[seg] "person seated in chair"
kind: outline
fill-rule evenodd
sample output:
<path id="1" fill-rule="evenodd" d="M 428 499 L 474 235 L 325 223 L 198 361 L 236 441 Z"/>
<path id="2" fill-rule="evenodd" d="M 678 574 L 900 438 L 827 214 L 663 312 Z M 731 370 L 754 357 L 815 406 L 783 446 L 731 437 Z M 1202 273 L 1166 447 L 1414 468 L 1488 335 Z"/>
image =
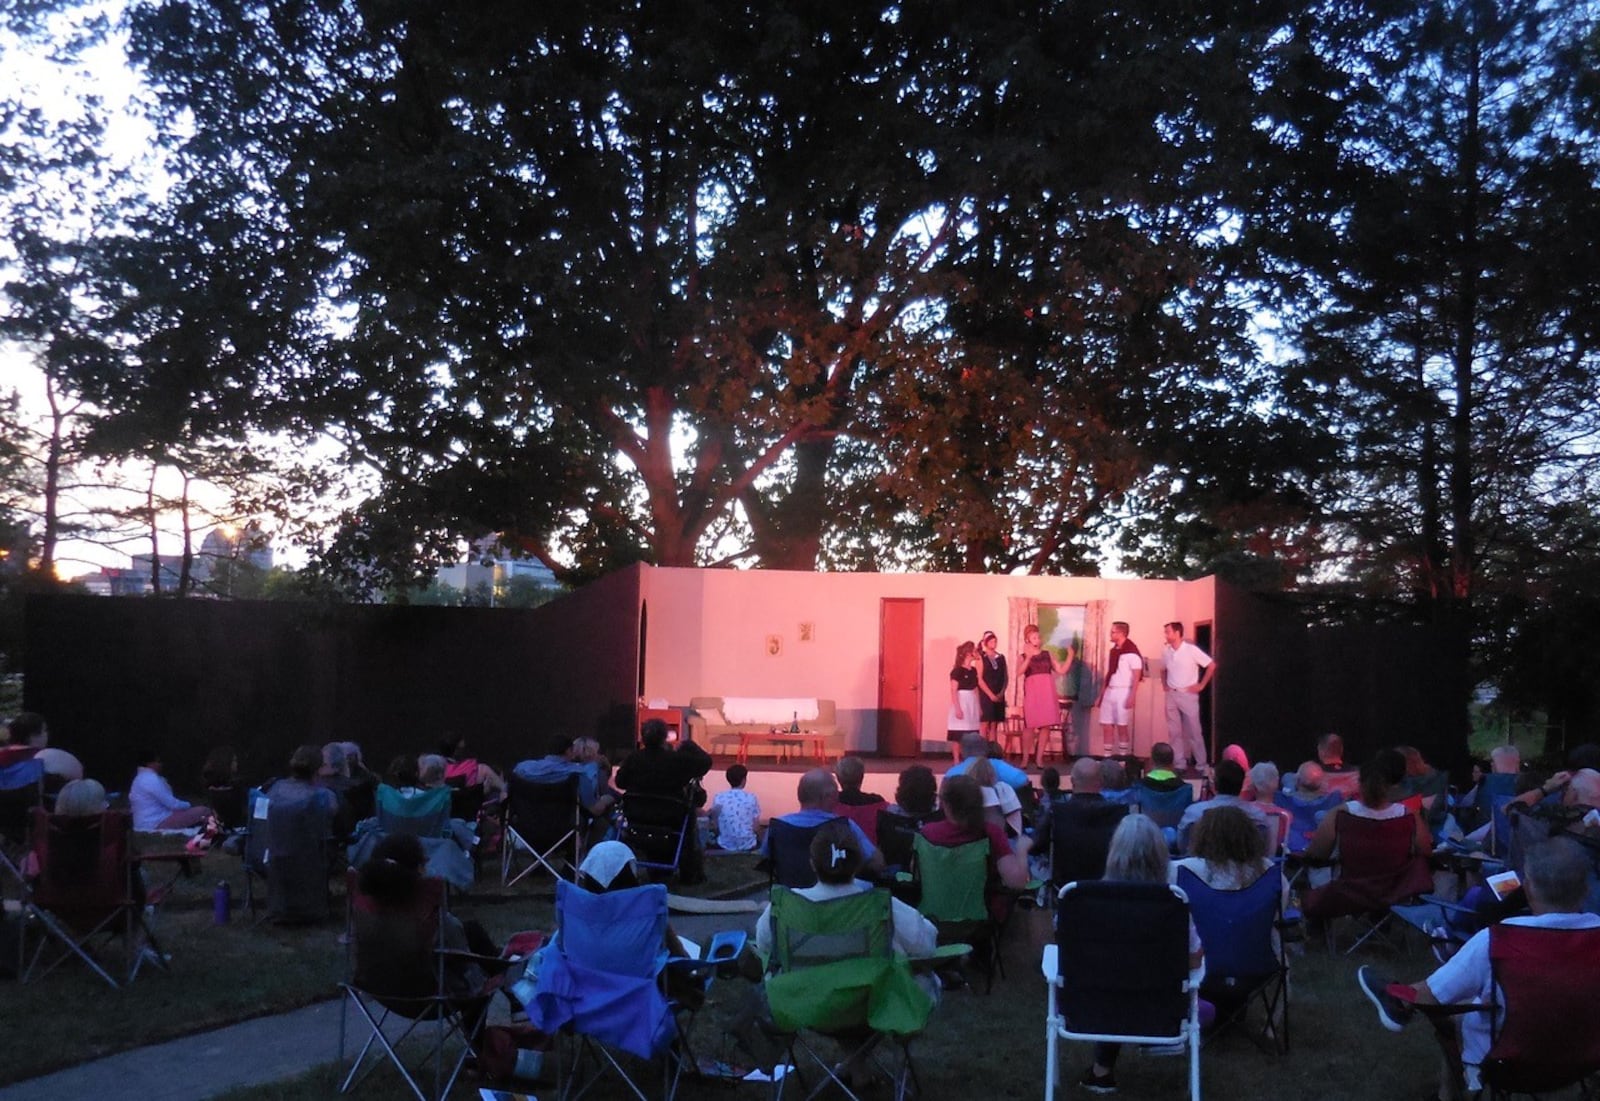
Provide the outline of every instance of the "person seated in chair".
<path id="1" fill-rule="evenodd" d="M 1016 789 L 1026 787 L 1031 782 L 1026 772 L 1005 760 L 1003 752 L 991 752 L 991 745 L 980 732 L 970 732 L 963 735 L 960 741 L 962 759 L 947 770 L 945 776 L 966 774 L 977 758 L 989 759 L 998 779 Z"/>
<path id="2" fill-rule="evenodd" d="M 1429 1013 L 1430 1006 L 1498 1003 L 1489 954 L 1490 929 L 1476 932 L 1457 953 L 1420 983 L 1408 986 L 1389 982 L 1377 976 L 1369 965 L 1361 967 L 1356 977 L 1363 992 L 1376 1008 L 1382 1026 L 1398 1032 L 1418 1010 L 1433 1024 L 1442 1051 L 1437 1096 L 1441 1101 L 1460 1101 L 1466 1092 L 1480 1089 L 1479 1069 L 1492 1041 L 1493 1022 L 1486 1011 L 1449 1016 Z M 1529 849 L 1523 871 L 1523 885 L 1532 911 L 1531 915 L 1506 917 L 1505 924 L 1558 929 L 1600 929 L 1600 916 L 1581 911 L 1588 888 L 1589 865 L 1575 843 L 1565 838 L 1553 838 Z"/>
<path id="3" fill-rule="evenodd" d="M 813 886 L 793 889 L 795 893 L 815 903 L 846 897 L 873 889 L 871 885 L 857 877 L 865 866 L 859 833 L 847 819 L 836 818 L 821 825 L 810 844 L 810 859 L 818 880 Z M 898 899 L 891 900 L 894 952 L 911 958 L 932 956 L 938 945 L 937 927 L 910 905 Z M 762 959 L 770 959 L 775 946 L 771 903 L 756 920 L 755 946 Z M 853 1055 L 843 1068 L 841 1077 L 852 1086 L 866 1082 L 872 1071 L 870 1054 Z M 836 1036 L 847 1050 L 856 1051 L 870 1035 L 870 1029 L 840 1031 Z M 940 983 L 933 974 L 916 975 L 916 982 L 937 1007 L 940 997 Z M 747 1041 L 752 1031 L 746 1019 L 737 1034 L 760 1057 L 765 1044 Z M 754 998 L 753 1016 L 770 1017 L 760 990 Z"/>
<path id="4" fill-rule="evenodd" d="M 1388 819 L 1412 816 L 1415 826 L 1414 853 L 1425 854 L 1432 850 L 1431 836 L 1422 817 L 1391 798 L 1390 775 L 1383 758 L 1376 756 L 1360 769 L 1357 797 L 1328 811 L 1320 821 L 1305 850 L 1307 857 L 1316 860 L 1326 859 L 1334 855 L 1337 844 L 1338 819 L 1345 814 L 1372 819 Z"/>
<path id="5" fill-rule="evenodd" d="M 1216 793 L 1212 798 L 1193 803 L 1185 810 L 1178 824 L 1179 851 L 1187 851 L 1190 834 L 1202 815 L 1214 808 L 1225 806 L 1238 806 L 1261 828 L 1277 831 L 1276 821 L 1269 822 L 1259 805 L 1243 801 L 1242 794 L 1246 773 L 1235 760 L 1224 758 L 1215 767 L 1214 781 Z"/>
<path id="6" fill-rule="evenodd" d="M 129 801 L 135 831 L 182 830 L 201 826 L 213 817 L 212 811 L 206 806 L 195 806 L 176 797 L 170 785 L 162 775 L 163 763 L 160 754 L 152 750 L 141 750 L 137 756 L 139 768 L 129 788 Z"/>
<path id="7" fill-rule="evenodd" d="M 802 829 L 811 829 L 837 819 L 843 820 L 856 836 L 858 848 L 862 854 L 862 866 L 872 878 L 880 877 L 884 870 L 883 857 L 857 824 L 839 815 L 837 809 L 839 791 L 833 774 L 826 769 L 816 767 L 803 774 L 797 785 L 798 810 L 778 817 L 774 820 Z M 762 840 L 761 853 L 770 858 L 773 833 L 770 829 Z"/>
<path id="8" fill-rule="evenodd" d="M 43 716 L 34 712 L 20 712 L 7 723 L 8 743 L 0 747 L 0 767 L 31 759 L 38 760 L 44 772 L 46 792 L 55 793 L 64 783 L 84 778 L 84 766 L 71 752 L 49 745 L 49 730 Z"/>
<path id="9" fill-rule="evenodd" d="M 693 741 L 683 741 L 675 747 L 668 745 L 668 728 L 663 720 L 651 719 L 642 724 L 639 748 L 625 759 L 615 773 L 615 783 L 628 795 L 641 794 L 687 800 L 693 809 L 705 803 L 705 794 L 698 782 L 711 770 L 713 759 Z M 679 879 L 688 886 L 704 880 L 703 860 L 698 831 L 691 824 L 679 863 Z"/>
<path id="10" fill-rule="evenodd" d="M 867 806 L 887 803 L 884 797 L 876 793 L 869 793 L 862 790 L 865 774 L 865 766 L 859 757 L 846 756 L 841 758 L 834 768 L 839 790 L 838 803 L 847 806 Z"/>
<path id="11" fill-rule="evenodd" d="M 1008 840 L 1001 825 L 986 816 L 982 787 L 971 775 L 945 776 L 940 792 L 942 819 L 925 824 L 920 832 L 925 839 L 935 845 L 954 847 L 983 840 L 988 842 L 988 864 L 990 889 L 987 893 L 990 914 L 997 921 L 1005 919 L 1013 897 L 999 887 L 1017 890 L 1026 886 L 1029 881 L 1027 854 L 1032 846 L 1032 840 L 1023 834 L 1013 841 Z M 1088 758 L 1080 758 L 1097 767 L 1096 763 Z"/>

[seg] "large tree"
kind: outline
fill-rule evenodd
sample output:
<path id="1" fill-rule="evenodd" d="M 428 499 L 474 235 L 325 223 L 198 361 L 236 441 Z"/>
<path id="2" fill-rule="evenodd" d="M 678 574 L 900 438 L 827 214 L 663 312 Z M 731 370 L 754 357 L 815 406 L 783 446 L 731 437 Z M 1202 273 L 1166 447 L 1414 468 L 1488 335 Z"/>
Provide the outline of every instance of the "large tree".
<path id="1" fill-rule="evenodd" d="M 149 227 L 123 272 L 135 298 L 173 303 L 156 356 L 126 366 L 128 392 L 219 408 L 246 394 L 238 419 L 254 428 L 336 440 L 346 461 L 371 473 L 376 496 L 347 517 L 345 550 L 365 562 L 405 564 L 490 529 L 561 567 L 593 572 L 636 557 L 677 565 L 734 557 L 792 567 L 917 561 L 960 568 L 1091 569 L 1100 525 L 1141 478 L 1217 457 L 1180 443 L 1218 410 L 1251 417 L 1250 348 L 1227 257 L 1230 185 L 1273 145 L 1257 121 L 1282 65 L 1273 60 L 1284 12 L 1251 6 L 1223 11 L 1151 2 L 1100 9 L 1046 2 L 979 12 L 955 5 L 637 3 L 452 6 L 390 3 L 150 4 L 133 9 L 134 54 L 167 105 L 178 181 L 162 225 Z"/>

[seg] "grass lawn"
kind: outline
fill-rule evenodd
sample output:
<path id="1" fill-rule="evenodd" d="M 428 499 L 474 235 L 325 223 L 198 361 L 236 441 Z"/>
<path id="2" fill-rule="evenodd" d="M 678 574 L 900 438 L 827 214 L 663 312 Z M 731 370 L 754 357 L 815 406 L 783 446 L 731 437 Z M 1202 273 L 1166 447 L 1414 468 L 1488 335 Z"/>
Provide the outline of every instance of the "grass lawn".
<path id="1" fill-rule="evenodd" d="M 210 924 L 210 889 L 233 871 L 236 897 L 243 897 L 236 859 L 214 854 L 161 913 L 157 930 L 174 956 L 171 974 L 151 973 L 121 992 L 112 992 L 80 966 L 64 969 L 27 988 L 8 983 L 0 999 L 0 1030 L 29 1041 L 0 1045 L 0 1084 L 121 1049 L 331 997 L 344 964 L 336 923 L 313 929 L 252 928 L 238 916 L 226 927 Z M 1331 958 L 1318 949 L 1294 959 L 1290 1053 L 1274 1058 L 1236 1032 L 1208 1047 L 1202 1059 L 1204 1093 L 1211 1098 L 1315 1097 L 1319 1099 L 1422 1098 L 1433 1089 L 1436 1049 L 1426 1029 L 1416 1024 L 1397 1036 L 1382 1030 L 1353 980 L 1359 962 L 1373 962 L 1398 977 L 1416 978 L 1432 968 L 1431 958 L 1419 951 L 1397 960 L 1378 952 Z M 925 1035 L 914 1046 L 925 1097 L 933 1099 L 1036 1100 L 1043 1092 L 1045 990 L 1037 968 L 1045 928 L 1041 914 L 1022 913 L 1010 932 L 1006 955 L 1007 977 L 996 982 L 993 994 L 948 993 Z M 456 911 L 483 922 L 497 939 L 519 928 L 549 928 L 553 895 L 548 880 L 503 891 L 494 885 L 458 902 Z M 1130 1049 L 1117 1068 L 1123 1096 L 1182 1097 L 1187 1089 L 1184 1059 L 1139 1055 Z M 725 1026 L 750 989 L 743 980 L 718 980 L 696 1024 L 696 1047 L 702 1054 L 733 1055 Z M 232 1101 L 327 1098 L 336 1094 L 337 1070 L 330 1065 L 297 1080 L 225 1094 Z M 722 857 L 708 861 L 709 883 L 693 892 L 708 897 L 722 896 L 758 881 L 749 858 Z M 1087 1064 L 1088 1045 L 1066 1047 L 1061 1096 L 1089 1096 L 1071 1085 Z M 690 1084 L 684 1096 L 763 1097 L 757 1085 Z M 399 1096 L 397 1077 L 381 1068 L 359 1094 L 378 1099 Z M 601 1101 L 626 1095 L 609 1085 L 591 1094 Z M 477 1098 L 476 1086 L 461 1085 L 453 1097 Z"/>
<path id="2" fill-rule="evenodd" d="M 0 1046 L 0 1086 L 119 1051 L 305 1005 L 334 996 L 345 969 L 345 950 L 342 944 L 343 882 L 335 882 L 333 910 L 340 918 L 318 927 L 280 928 L 264 923 L 253 928 L 243 910 L 244 879 L 238 858 L 222 853 L 206 854 L 192 878 L 181 880 L 154 920 L 155 934 L 172 957 L 169 974 L 145 967 L 136 982 L 115 992 L 76 960 L 67 961 L 45 978 L 23 986 L 7 979 L 0 987 L 0 1033 L 14 1039 Z M 548 878 L 531 878 L 507 890 L 499 886 L 498 866 L 484 867 L 481 887 L 451 906 L 460 917 L 478 919 L 497 940 L 521 929 L 552 927 L 554 890 Z M 766 882 L 754 869 L 754 856 L 708 859 L 706 883 L 682 892 L 713 899 Z M 236 905 L 232 923 L 219 926 L 212 922 L 211 893 L 220 879 L 230 881 Z M 70 1027 L 44 1027 L 40 1024 L 71 1013 Z M 107 953 L 115 976 L 117 953 Z"/>

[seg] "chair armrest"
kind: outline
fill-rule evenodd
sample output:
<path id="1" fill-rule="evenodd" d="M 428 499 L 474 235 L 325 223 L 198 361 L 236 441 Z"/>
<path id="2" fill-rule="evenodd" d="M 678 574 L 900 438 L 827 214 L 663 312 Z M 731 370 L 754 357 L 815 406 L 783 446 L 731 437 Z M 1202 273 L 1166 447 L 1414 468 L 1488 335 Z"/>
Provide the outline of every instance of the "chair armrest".
<path id="1" fill-rule="evenodd" d="M 938 946 L 932 954 L 906 957 L 914 973 L 925 973 L 937 970 L 952 962 L 966 958 L 972 951 L 972 945 L 965 943 L 958 942 Z"/>
<path id="2" fill-rule="evenodd" d="M 461 949 L 445 949 L 436 949 L 435 956 L 463 963 L 476 963 L 482 967 L 486 974 L 492 975 L 502 973 L 521 961 L 501 956 L 488 956 Z"/>
<path id="3" fill-rule="evenodd" d="M 1041 961 L 1041 972 L 1045 980 L 1053 985 L 1059 977 L 1059 952 L 1058 945 L 1052 943 L 1044 946 Z"/>

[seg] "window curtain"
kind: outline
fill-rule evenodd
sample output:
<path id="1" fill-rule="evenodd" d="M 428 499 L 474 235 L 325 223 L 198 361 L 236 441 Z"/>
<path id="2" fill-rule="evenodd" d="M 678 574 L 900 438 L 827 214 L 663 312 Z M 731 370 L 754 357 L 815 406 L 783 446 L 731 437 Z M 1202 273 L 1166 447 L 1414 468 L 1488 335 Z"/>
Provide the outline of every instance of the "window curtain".
<path id="1" fill-rule="evenodd" d="M 1012 704 L 1020 710 L 1022 703 L 1023 679 L 1022 662 L 1024 630 L 1037 622 L 1038 600 L 1028 597 L 1009 597 L 1008 604 L 1007 659 L 1010 681 Z"/>

